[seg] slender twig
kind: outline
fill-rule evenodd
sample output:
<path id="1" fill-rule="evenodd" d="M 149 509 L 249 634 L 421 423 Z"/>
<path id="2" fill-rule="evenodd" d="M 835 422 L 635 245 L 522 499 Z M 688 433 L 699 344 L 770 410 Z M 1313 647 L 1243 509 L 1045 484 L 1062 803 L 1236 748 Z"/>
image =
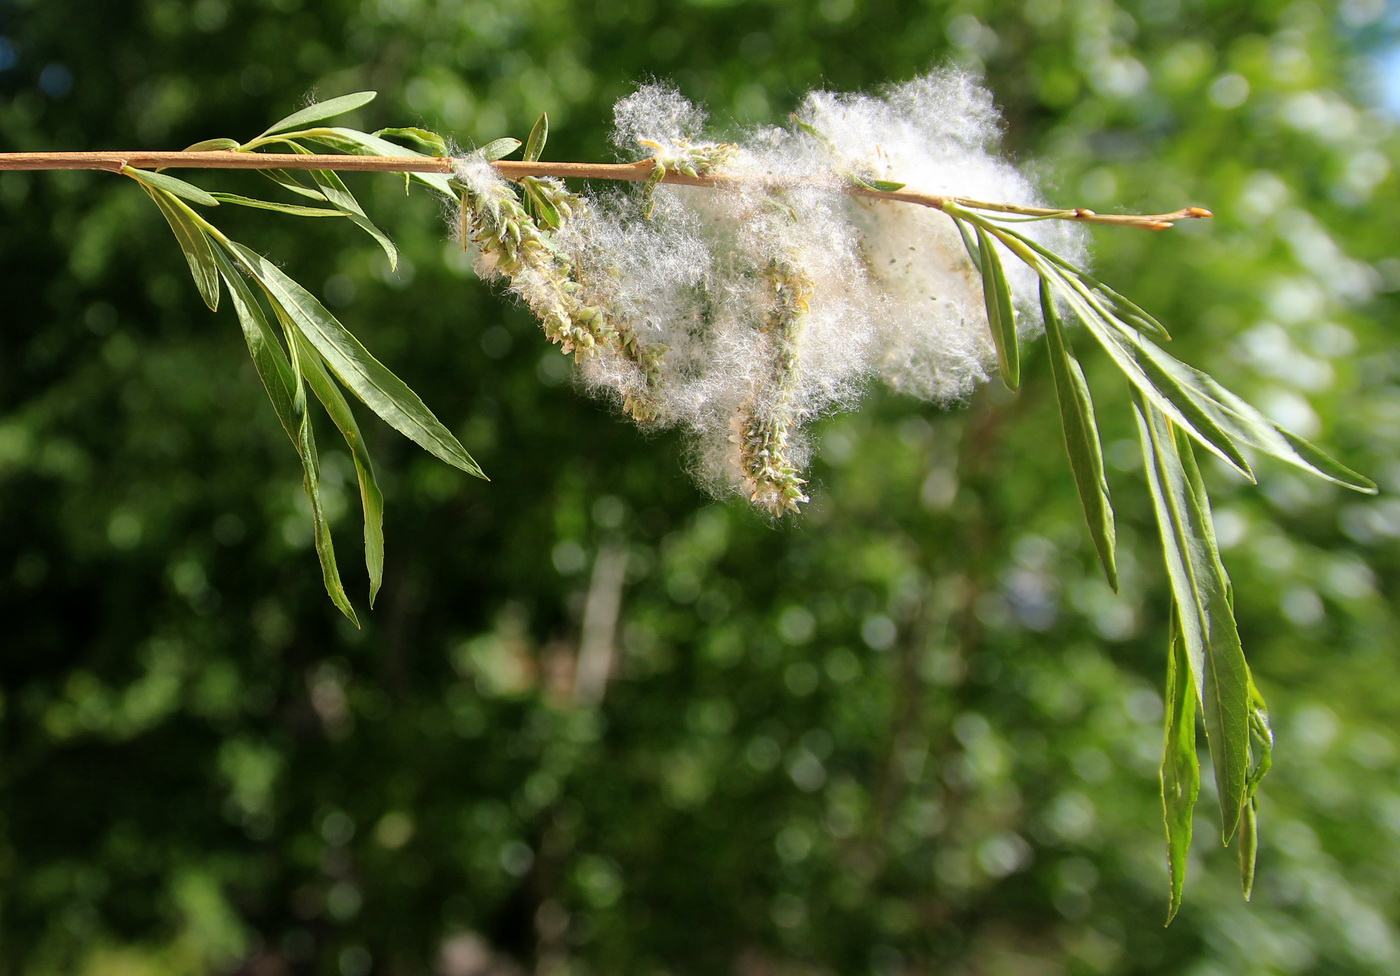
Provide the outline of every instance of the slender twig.
<path id="1" fill-rule="evenodd" d="M 111 151 L 0 153 L 0 170 L 92 170 L 120 172 L 124 166 L 148 169 L 178 168 L 324 170 L 452 174 L 453 159 L 421 156 L 367 156 L 344 154 L 305 154 L 246 152 L 225 150 L 201 152 L 155 151 Z M 854 196 L 916 204 L 940 210 L 949 202 L 966 207 L 1030 217 L 1127 226 L 1157 230 L 1166 229 L 1178 220 L 1210 217 L 1210 211 L 1192 206 L 1171 213 L 1152 215 L 1102 214 L 1083 208 L 1055 209 L 986 202 L 956 196 L 927 193 L 906 189 L 884 191 L 848 182 L 839 184 L 843 191 Z M 645 182 L 653 177 L 655 166 L 650 159 L 633 163 L 603 164 L 598 163 L 497 161 L 492 164 L 502 176 L 513 179 L 536 176 Z M 694 176 L 668 171 L 660 182 L 701 187 L 726 187 L 761 181 L 770 183 L 801 182 L 771 175 L 717 174 Z"/>

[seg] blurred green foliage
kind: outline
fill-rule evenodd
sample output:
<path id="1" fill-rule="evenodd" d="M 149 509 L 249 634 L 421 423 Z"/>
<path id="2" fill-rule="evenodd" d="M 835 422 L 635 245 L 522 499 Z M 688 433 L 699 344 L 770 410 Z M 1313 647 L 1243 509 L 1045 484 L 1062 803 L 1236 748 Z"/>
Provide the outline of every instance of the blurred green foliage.
<path id="1" fill-rule="evenodd" d="M 1066 467 L 1044 354 L 1033 345 L 1018 398 L 990 385 L 965 408 L 942 414 L 888 394 L 822 425 L 811 512 L 789 527 L 699 495 L 684 474 L 685 444 L 641 433 L 577 391 L 525 312 L 475 282 L 432 201 L 388 177 L 353 180 L 369 211 L 404 248 L 399 273 L 347 227 L 223 213 L 224 225 L 314 288 L 453 428 L 495 481 L 485 485 L 443 466 L 365 416 L 387 499 L 388 567 L 379 603 L 355 632 L 321 592 L 296 462 L 245 356 L 235 319 L 205 310 L 156 211 L 135 187 L 96 173 L 0 173 L 0 621 L 0 973 L 563 973 L 1369 974 L 1400 970 L 1397 600 L 1400 581 L 1400 371 L 1395 120 L 1379 111 L 1367 59 L 1396 38 L 1381 0 L 1028 0 L 758 2 L 318 0 L 136 0 L 86 5 L 0 1 L 0 149 L 176 148 L 213 135 L 251 136 L 309 92 L 382 91 L 363 126 L 422 124 L 474 145 L 552 117 L 551 158 L 605 159 L 610 103 L 637 81 L 662 76 L 736 125 L 780 118 L 807 88 L 862 89 L 950 58 L 984 71 L 1008 118 L 1008 146 L 1065 205 L 1155 211 L 1202 203 L 1217 220 L 1160 234 L 1098 230 L 1100 273 L 1173 327 L 1174 351 L 1382 484 L 1366 498 L 1267 463 L 1259 489 L 1208 468 L 1246 649 L 1274 712 L 1280 747 L 1262 801 L 1260 872 L 1252 905 L 1240 902 L 1233 859 L 1212 847 L 1212 800 L 1202 804 L 1184 911 L 1165 931 L 1166 872 L 1157 787 L 1168 597 L 1145 488 L 1137 474 L 1129 400 L 1087 356 L 1119 508 L 1121 597 L 1101 581 Z M 330 504 L 354 545 L 354 469 L 326 440 Z"/>

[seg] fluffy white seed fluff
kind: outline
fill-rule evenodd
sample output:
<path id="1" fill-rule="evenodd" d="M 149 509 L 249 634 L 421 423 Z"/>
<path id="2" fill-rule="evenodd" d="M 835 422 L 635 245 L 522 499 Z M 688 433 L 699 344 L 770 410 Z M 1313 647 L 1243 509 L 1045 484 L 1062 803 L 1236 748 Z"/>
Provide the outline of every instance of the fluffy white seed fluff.
<path id="1" fill-rule="evenodd" d="M 673 168 L 690 159 L 704 171 L 759 177 L 722 190 L 659 184 L 645 205 L 639 190 L 597 192 L 552 238 L 579 283 L 581 300 L 604 310 L 612 328 L 636 341 L 631 353 L 618 344 L 578 357 L 584 383 L 624 401 L 644 395 L 655 407 L 653 422 L 682 425 L 695 433 L 698 476 L 714 490 L 743 490 L 770 511 L 780 511 L 755 483 L 753 450 L 745 455 L 738 431 L 759 420 L 786 436 L 786 460 L 798 468 L 806 461 L 802 426 L 833 409 L 853 405 L 873 376 L 920 397 L 944 404 L 966 396 L 996 368 L 980 280 L 949 217 L 928 207 L 849 196 L 841 190 L 851 176 L 897 181 L 917 191 L 1028 205 L 1043 205 L 1031 182 L 995 152 L 1001 124 L 989 94 L 963 73 L 944 69 L 874 95 L 808 94 L 795 114 L 804 125 L 751 131 L 714 167 L 707 166 L 705 114 L 670 87 L 650 84 L 616 104 L 615 142 L 628 159 L 665 158 Z M 1024 334 L 1039 327 L 1036 276 L 1017 259 L 1002 252 Z M 1081 249 L 1078 227 L 1045 220 L 1017 228 L 1073 260 Z M 810 283 L 797 310 L 782 307 L 784 281 Z M 460 174 L 485 190 L 488 177 L 482 167 Z M 518 291 L 539 287 L 528 275 L 512 285 Z M 655 368 L 648 374 L 634 353 L 638 349 Z"/>

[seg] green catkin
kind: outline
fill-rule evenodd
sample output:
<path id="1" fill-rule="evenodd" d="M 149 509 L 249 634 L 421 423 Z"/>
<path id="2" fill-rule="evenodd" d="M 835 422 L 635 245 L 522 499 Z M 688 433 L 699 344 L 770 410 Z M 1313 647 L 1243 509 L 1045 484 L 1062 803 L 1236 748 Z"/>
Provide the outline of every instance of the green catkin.
<path id="1" fill-rule="evenodd" d="M 748 405 L 735 413 L 732 439 L 736 444 L 742 489 L 754 505 L 777 517 L 799 510 L 799 505 L 810 501 L 802 487 L 807 483 L 790 457 L 791 431 L 805 420 L 797 404 L 801 339 L 815 283 L 796 261 L 775 258 L 763 272 L 772 292 L 772 304 L 759 329 L 766 339 L 771 358 L 769 371 L 759 392 Z"/>

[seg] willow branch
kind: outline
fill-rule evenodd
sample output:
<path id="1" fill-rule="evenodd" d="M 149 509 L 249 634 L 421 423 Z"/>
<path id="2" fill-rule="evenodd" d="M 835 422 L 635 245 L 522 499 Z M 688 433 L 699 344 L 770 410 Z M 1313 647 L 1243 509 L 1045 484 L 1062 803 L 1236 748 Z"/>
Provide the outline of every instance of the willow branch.
<path id="1" fill-rule="evenodd" d="M 223 150 L 199 152 L 157 151 L 111 151 L 0 153 L 0 170 L 89 170 L 119 172 L 126 166 L 145 169 L 163 168 L 321 170 L 452 174 L 453 159 L 422 156 L 366 156 L 343 154 L 260 153 Z M 1058 219 L 1162 230 L 1179 220 L 1211 217 L 1210 211 L 1195 206 L 1157 215 L 1103 214 L 1081 208 L 1065 209 L 1043 208 L 982 201 L 905 189 L 884 191 L 852 183 L 840 183 L 839 188 L 853 196 L 914 204 L 942 210 L 946 203 L 1034 219 Z M 530 176 L 645 182 L 652 177 L 654 162 L 648 159 L 633 163 L 609 164 L 598 163 L 497 161 L 491 164 L 501 175 L 512 180 Z M 729 174 L 686 175 L 668 171 L 660 182 L 701 187 L 743 186 L 758 181 L 770 183 L 799 182 L 769 175 Z"/>

